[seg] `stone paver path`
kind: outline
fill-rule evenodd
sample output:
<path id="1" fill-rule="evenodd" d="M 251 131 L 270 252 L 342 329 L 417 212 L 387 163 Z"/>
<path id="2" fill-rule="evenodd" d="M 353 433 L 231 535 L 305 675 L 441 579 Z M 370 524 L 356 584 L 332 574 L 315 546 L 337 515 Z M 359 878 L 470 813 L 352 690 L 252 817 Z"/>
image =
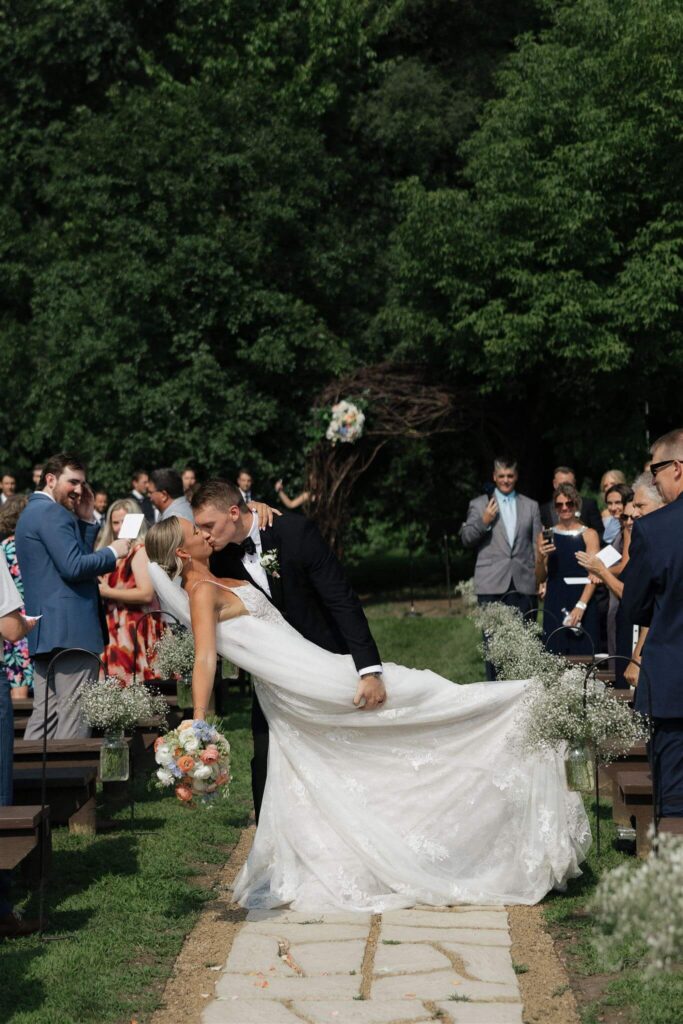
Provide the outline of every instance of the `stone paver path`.
<path id="1" fill-rule="evenodd" d="M 510 954 L 510 938 L 507 914 L 502 908 L 462 907 L 439 910 L 417 909 L 388 912 L 381 915 L 341 913 L 316 915 L 284 911 L 251 912 L 234 942 L 216 987 L 216 997 L 204 1010 L 201 1024 L 416 1024 L 432 1020 L 445 1024 L 523 1024 L 520 993 Z"/>

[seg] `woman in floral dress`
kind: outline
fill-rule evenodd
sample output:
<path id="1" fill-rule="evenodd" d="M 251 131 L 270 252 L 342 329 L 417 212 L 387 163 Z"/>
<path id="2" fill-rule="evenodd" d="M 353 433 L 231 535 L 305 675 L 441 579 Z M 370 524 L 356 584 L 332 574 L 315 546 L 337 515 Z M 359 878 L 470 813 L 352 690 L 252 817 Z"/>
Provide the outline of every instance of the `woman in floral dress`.
<path id="1" fill-rule="evenodd" d="M 24 638 L 16 643 L 2 640 L 4 653 L 4 666 L 10 685 L 10 693 L 13 700 L 24 699 L 32 695 L 34 666 L 28 651 L 28 640 Z M 26 495 L 16 495 L 9 498 L 0 510 L 0 545 L 4 551 L 10 574 L 23 600 L 24 594 L 22 577 L 16 555 L 14 534 L 18 520 L 28 501 Z M 22 605 L 20 610 L 23 615 L 26 609 Z"/>
<path id="2" fill-rule="evenodd" d="M 156 679 L 157 675 L 150 663 L 150 650 L 161 636 L 162 628 L 159 615 L 146 615 L 151 611 L 159 611 L 159 606 L 148 571 L 148 558 L 144 548 L 144 536 L 147 531 L 147 523 L 143 520 L 141 531 L 126 557 L 118 560 L 115 569 L 101 580 L 99 590 L 105 609 L 109 640 L 102 655 L 107 674 L 118 677 L 128 683 L 134 678 L 148 680 Z M 113 503 L 108 510 L 106 521 L 96 544 L 97 549 L 107 546 L 118 537 L 125 514 L 139 512 L 139 506 L 131 499 L 121 499 Z M 135 663 L 136 637 L 137 641 L 137 659 Z"/>

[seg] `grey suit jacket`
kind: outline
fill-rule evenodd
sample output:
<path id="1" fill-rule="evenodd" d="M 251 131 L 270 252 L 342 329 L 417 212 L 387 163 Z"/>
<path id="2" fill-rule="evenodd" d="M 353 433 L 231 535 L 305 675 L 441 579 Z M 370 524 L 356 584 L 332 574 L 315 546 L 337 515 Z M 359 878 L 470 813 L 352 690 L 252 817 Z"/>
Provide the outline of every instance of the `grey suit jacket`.
<path id="1" fill-rule="evenodd" d="M 166 508 L 159 518 L 160 522 L 165 520 L 173 516 L 186 519 L 194 523 L 194 516 L 190 505 L 186 498 L 183 496 L 173 500 L 171 504 Z"/>
<path id="2" fill-rule="evenodd" d="M 474 578 L 475 594 L 504 594 L 511 585 L 521 594 L 535 594 L 537 589 L 535 574 L 535 546 L 537 537 L 541 530 L 541 523 L 539 507 L 537 502 L 523 495 L 517 494 L 517 524 L 514 542 L 511 548 L 500 514 L 496 518 L 490 528 L 485 526 L 482 516 L 489 500 L 486 495 L 479 496 L 470 502 L 466 521 L 459 532 L 464 547 L 478 549 Z"/>

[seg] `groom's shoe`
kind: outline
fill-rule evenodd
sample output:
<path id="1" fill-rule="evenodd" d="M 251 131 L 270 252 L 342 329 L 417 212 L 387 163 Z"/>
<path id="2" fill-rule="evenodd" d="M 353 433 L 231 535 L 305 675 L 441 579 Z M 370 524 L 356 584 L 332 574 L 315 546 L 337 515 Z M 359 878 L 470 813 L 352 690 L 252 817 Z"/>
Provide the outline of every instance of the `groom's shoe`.
<path id="1" fill-rule="evenodd" d="M 24 937 L 36 933 L 40 928 L 40 923 L 38 919 L 24 919 L 20 917 L 13 911 L 0 917 L 0 938 L 12 939 Z"/>

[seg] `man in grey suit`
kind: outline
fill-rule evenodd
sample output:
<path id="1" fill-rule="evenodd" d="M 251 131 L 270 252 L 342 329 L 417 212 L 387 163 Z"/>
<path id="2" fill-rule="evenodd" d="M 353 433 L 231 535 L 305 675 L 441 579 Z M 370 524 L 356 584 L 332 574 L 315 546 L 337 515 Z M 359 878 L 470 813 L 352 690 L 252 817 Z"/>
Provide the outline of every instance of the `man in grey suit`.
<path id="1" fill-rule="evenodd" d="M 466 522 L 461 526 L 460 535 L 463 545 L 477 550 L 474 580 L 474 589 L 480 604 L 497 601 L 516 607 L 525 614 L 535 607 L 537 586 L 535 575 L 535 543 L 541 528 L 540 512 L 537 502 L 515 491 L 518 475 L 516 462 L 500 457 L 494 460 L 493 473 L 494 491 L 490 498 L 485 493 L 470 502 Z M 486 678 L 492 681 L 496 678 L 494 666 L 486 661 Z"/>

